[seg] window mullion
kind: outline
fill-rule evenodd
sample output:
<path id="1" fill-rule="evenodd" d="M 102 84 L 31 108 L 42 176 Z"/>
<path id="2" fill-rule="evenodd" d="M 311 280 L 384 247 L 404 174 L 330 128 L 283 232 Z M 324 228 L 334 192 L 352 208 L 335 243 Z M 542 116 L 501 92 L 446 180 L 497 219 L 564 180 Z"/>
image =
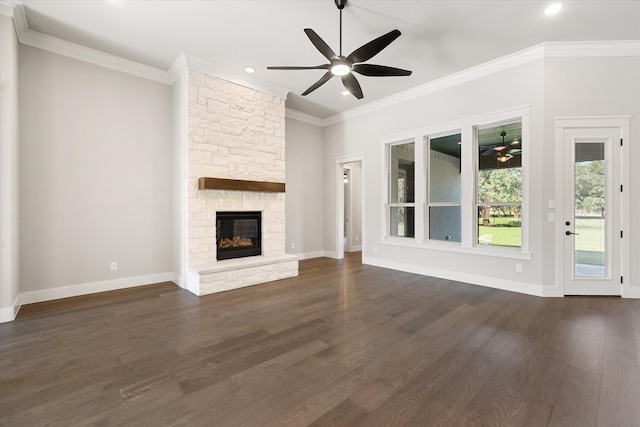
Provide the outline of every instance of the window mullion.
<path id="1" fill-rule="evenodd" d="M 475 219 L 475 186 L 474 181 L 476 165 L 474 158 L 475 151 L 474 146 L 475 141 L 474 134 L 474 129 L 471 124 L 464 126 L 461 130 L 461 139 L 462 143 L 461 158 L 461 203 L 462 207 L 461 212 L 461 247 L 471 248 L 476 238 Z"/>

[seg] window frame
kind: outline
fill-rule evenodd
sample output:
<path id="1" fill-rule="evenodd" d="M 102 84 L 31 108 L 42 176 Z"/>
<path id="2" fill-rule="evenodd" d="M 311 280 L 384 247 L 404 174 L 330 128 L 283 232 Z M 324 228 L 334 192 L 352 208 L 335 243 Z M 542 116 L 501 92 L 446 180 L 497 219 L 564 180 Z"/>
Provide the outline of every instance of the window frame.
<path id="1" fill-rule="evenodd" d="M 426 186 L 424 217 L 424 228 L 425 232 L 424 237 L 425 242 L 458 246 L 462 246 L 462 189 L 463 185 L 462 178 L 462 153 L 464 148 L 461 142 L 460 173 L 460 202 L 431 202 L 432 190 L 432 178 L 431 174 L 432 168 L 431 145 L 431 140 L 447 136 L 459 134 L 462 142 L 462 129 L 459 128 L 437 133 L 433 133 L 423 136 L 424 152 L 424 162 Z M 450 241 L 430 238 L 431 210 L 432 207 L 460 207 L 460 231 L 461 241 Z"/>
<path id="2" fill-rule="evenodd" d="M 382 152 L 381 161 L 381 188 L 383 192 L 381 207 L 382 218 L 380 244 L 387 245 L 427 249 L 526 260 L 531 260 L 529 241 L 529 173 L 530 105 L 525 105 L 448 122 L 380 138 Z M 480 126 L 517 119 L 522 121 L 522 195 L 521 210 L 522 234 L 520 247 L 478 245 L 477 241 L 476 182 L 477 159 L 475 147 L 476 141 L 474 128 Z M 426 157 L 430 155 L 425 138 L 449 133 L 458 128 L 461 134 L 461 243 L 428 239 L 428 173 L 427 166 L 429 162 Z M 390 146 L 409 142 L 414 142 L 415 166 L 415 193 L 414 238 L 390 236 Z"/>
<path id="3" fill-rule="evenodd" d="M 385 161 L 387 174 L 386 185 L 386 199 L 385 209 L 386 225 L 386 230 L 385 234 L 387 238 L 403 240 L 414 239 L 416 234 L 416 225 L 417 221 L 416 214 L 416 197 L 417 197 L 415 184 L 417 180 L 416 171 L 417 159 L 416 144 L 414 139 L 402 139 L 386 145 Z M 414 202 L 391 202 L 391 195 L 392 184 L 391 181 L 393 177 L 391 171 L 392 167 L 391 162 L 392 158 L 391 153 L 393 147 L 408 144 L 414 144 L 414 157 L 413 161 L 414 177 Z M 399 207 L 410 208 L 414 208 L 414 226 L 413 224 L 414 233 L 414 237 L 402 236 L 395 236 L 391 235 L 391 210 L 394 208 L 401 208 Z"/>

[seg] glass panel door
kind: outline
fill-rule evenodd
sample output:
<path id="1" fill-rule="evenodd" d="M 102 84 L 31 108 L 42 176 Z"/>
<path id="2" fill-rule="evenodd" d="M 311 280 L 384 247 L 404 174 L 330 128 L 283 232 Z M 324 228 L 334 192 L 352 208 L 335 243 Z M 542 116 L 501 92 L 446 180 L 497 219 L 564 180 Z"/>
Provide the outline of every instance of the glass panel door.
<path id="1" fill-rule="evenodd" d="M 594 278 L 603 278 L 608 276 L 606 237 L 609 232 L 606 227 L 605 216 L 607 212 L 605 208 L 607 198 L 606 187 L 605 142 L 575 142 L 574 171 L 574 272 L 575 277 Z"/>
<path id="2" fill-rule="evenodd" d="M 618 141 L 620 130 L 615 128 L 566 128 L 564 132 L 563 162 L 564 212 L 562 235 L 564 244 L 563 253 L 564 291 L 565 295 L 620 295 L 622 288 L 620 281 L 622 266 L 622 241 L 620 237 L 621 223 L 622 198 L 620 190 L 621 176 L 621 148 L 613 141 Z"/>

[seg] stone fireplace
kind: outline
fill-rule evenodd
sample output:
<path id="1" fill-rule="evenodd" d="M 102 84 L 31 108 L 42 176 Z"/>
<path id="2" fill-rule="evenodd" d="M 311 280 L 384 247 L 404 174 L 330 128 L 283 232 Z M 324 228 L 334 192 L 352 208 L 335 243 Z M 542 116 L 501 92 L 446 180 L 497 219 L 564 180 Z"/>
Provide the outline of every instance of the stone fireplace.
<path id="1" fill-rule="evenodd" d="M 221 79 L 189 68 L 187 75 L 186 160 L 186 227 L 187 251 L 186 288 L 195 294 L 201 295 L 234 289 L 299 275 L 297 257 L 285 253 L 285 154 L 284 131 L 285 111 L 283 98 Z M 255 219 L 256 213 L 260 214 L 259 224 L 249 225 L 250 216 Z M 239 221 L 234 226 L 227 215 L 232 211 Z"/>

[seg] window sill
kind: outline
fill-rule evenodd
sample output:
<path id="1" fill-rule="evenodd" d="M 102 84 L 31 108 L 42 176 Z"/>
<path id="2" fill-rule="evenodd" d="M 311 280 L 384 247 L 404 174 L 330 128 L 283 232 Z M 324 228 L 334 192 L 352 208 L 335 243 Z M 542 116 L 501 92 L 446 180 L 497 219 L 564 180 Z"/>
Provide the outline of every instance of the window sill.
<path id="1" fill-rule="evenodd" d="M 525 252 L 508 250 L 498 248 L 494 249 L 490 249 L 479 247 L 463 247 L 456 243 L 437 243 L 433 242 L 423 243 L 416 242 L 412 239 L 406 238 L 391 238 L 383 238 L 380 243 L 384 245 L 441 251 L 477 255 L 525 260 L 531 260 L 533 255 L 529 252 Z"/>

